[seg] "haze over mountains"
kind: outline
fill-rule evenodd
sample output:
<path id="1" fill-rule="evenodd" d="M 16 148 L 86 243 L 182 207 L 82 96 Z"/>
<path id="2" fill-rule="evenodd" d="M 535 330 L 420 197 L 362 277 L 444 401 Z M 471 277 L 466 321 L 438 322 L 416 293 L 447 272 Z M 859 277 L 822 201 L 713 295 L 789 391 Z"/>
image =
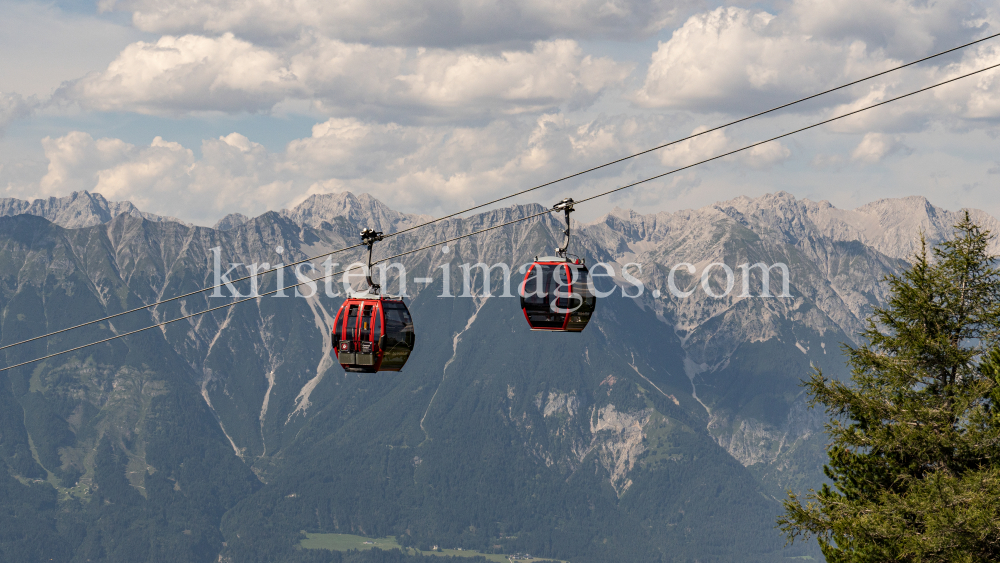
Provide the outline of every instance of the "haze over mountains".
<path id="1" fill-rule="evenodd" d="M 595 318 L 584 334 L 531 334 L 513 297 L 442 297 L 443 264 L 450 264 L 452 294 L 460 294 L 463 263 L 520 265 L 552 250 L 561 239 L 561 218 L 546 216 L 519 223 L 401 259 L 417 331 L 416 349 L 402 374 L 348 375 L 331 358 L 328 332 L 340 298 L 313 297 L 264 298 L 0 374 L 0 453 L 6 468 L 0 479 L 0 551 L 6 559 L 84 561 L 320 561 L 324 555 L 295 549 L 300 530 L 398 536 L 414 545 L 430 543 L 503 553 L 522 551 L 570 561 L 781 561 L 790 556 L 817 553 L 810 545 L 787 548 L 773 527 L 783 489 L 818 486 L 824 459 L 823 414 L 807 410 L 799 383 L 814 365 L 833 377 L 846 377 L 839 345 L 853 342 L 867 314 L 886 298 L 883 276 L 905 267 L 923 232 L 931 244 L 947 237 L 960 212 L 944 211 L 920 197 L 884 200 L 848 211 L 778 193 L 755 199 L 739 198 L 696 210 L 648 215 L 616 209 L 595 223 L 575 227 L 572 249 L 590 263 L 610 263 L 628 294 L 637 291 L 620 276 L 623 264 L 640 263 L 645 291 L 634 299 L 618 291 L 599 303 Z M 212 248 L 219 247 L 223 263 L 285 263 L 356 244 L 361 227 L 394 232 L 428 219 L 395 211 L 372 197 L 346 193 L 311 197 L 295 208 L 256 217 L 227 216 L 213 228 L 189 226 L 81 191 L 62 199 L 0 202 L 2 345 L 213 284 Z M 5 351 L 8 365 L 226 303 L 205 293 Z M 375 255 L 387 256 L 544 210 L 538 204 L 503 208 L 443 222 L 381 242 Z M 760 276 L 751 277 L 749 296 L 741 296 L 741 263 L 788 264 L 790 298 L 763 297 Z M 705 294 L 699 277 L 705 266 L 718 262 L 734 268 L 736 290 L 719 299 Z M 695 265 L 696 274 L 676 271 L 677 286 L 695 293 L 679 299 L 667 287 L 670 269 L 684 261 Z M 332 256 L 341 265 L 363 259 L 359 249 Z M 981 226 L 1000 233 L 996 219 L 972 210 Z M 727 281 L 717 267 L 707 283 L 721 293 Z M 770 294 L 782 293 L 781 275 L 772 269 Z M 267 275 L 260 290 L 276 287 L 275 275 Z M 500 271 L 493 270 L 492 288 L 500 287 Z"/>

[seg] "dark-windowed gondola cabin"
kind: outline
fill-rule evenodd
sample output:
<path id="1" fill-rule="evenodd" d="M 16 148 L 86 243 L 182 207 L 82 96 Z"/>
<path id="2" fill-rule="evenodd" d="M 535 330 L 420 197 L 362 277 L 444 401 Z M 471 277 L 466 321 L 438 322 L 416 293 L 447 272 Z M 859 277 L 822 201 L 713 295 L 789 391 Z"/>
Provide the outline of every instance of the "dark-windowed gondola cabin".
<path id="1" fill-rule="evenodd" d="M 542 257 L 531 264 L 519 289 L 522 310 L 531 330 L 542 330 L 568 332 L 580 332 L 586 327 L 596 307 L 597 298 L 593 290 L 589 270 L 580 258 L 569 259 L 560 257 Z"/>
<path id="2" fill-rule="evenodd" d="M 362 243 L 368 247 L 368 265 L 365 271 L 368 290 L 364 293 L 350 295 L 341 306 L 335 318 L 331 336 L 333 350 L 345 371 L 371 373 L 382 371 L 401 371 L 413 349 L 415 338 L 412 318 L 402 298 L 380 295 L 380 284 L 375 284 L 371 277 L 373 245 L 384 238 L 383 233 L 367 228 L 360 231 Z"/>
<path id="3" fill-rule="evenodd" d="M 596 307 L 597 296 L 592 285 L 592 279 L 583 259 L 568 253 L 571 233 L 570 215 L 574 210 L 574 199 L 564 198 L 551 209 L 564 212 L 566 225 L 563 244 L 556 251 L 557 256 L 538 258 L 527 268 L 524 279 L 519 288 L 520 301 L 523 313 L 531 329 L 564 332 L 581 332 L 588 324 Z"/>
<path id="4" fill-rule="evenodd" d="M 337 314 L 332 332 L 332 345 L 339 362 L 346 371 L 370 373 L 381 371 L 401 371 L 413 349 L 415 339 L 412 320 L 408 310 L 402 299 L 369 294 L 352 297 L 344 301 Z"/>

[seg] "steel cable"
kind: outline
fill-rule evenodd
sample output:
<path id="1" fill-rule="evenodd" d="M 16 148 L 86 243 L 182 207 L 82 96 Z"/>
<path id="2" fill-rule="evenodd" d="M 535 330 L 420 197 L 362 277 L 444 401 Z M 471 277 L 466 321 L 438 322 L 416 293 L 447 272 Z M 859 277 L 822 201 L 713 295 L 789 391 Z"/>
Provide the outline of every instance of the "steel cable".
<path id="1" fill-rule="evenodd" d="M 969 77 L 999 67 L 998 63 L 898 96 L 831 118 L 724 153 L 635 182 L 628 184 L 576 201 L 575 203 L 584 203 L 629 188 L 716 160 L 783 138 L 878 107 Z M 298 284 L 277 289 L 273 291 L 253 296 L 167 321 L 55 353 L 0 369 L 2 371 L 22 366 L 133 334 L 179 321 L 276 293 L 285 289 L 293 289 L 324 278 L 311 278 Z M 12 344 L 0 347 L 1 350 L 99 322 L 175 300 L 225 286 L 225 283 L 112 315 Z M 373 265 L 382 262 L 424 250 L 543 215 L 551 213 L 552 208 L 542 212 L 441 241 L 372 262 Z M 322 254 L 256 274 L 261 275 L 337 253 L 362 246 L 360 244 Z M 455 215 L 453 214 L 385 236 L 386 238 L 428 225 Z M 484 206 L 526 192 L 521 192 L 483 205 Z M 227 283 L 235 283 L 255 276 L 247 276 Z M 327 277 L 344 273 L 350 269 L 327 275 Z M 957 47 L 939 54 L 943 54 L 961 48 Z M 536 189 L 550 184 L 544 184 L 531 189 Z M 656 148 L 662 148 L 674 143 L 670 143 Z M 997 36 L 993 35 L 980 41 Z M 645 153 L 638 153 L 634 156 Z M 481 206 L 468 209 L 475 209 Z"/>
<path id="2" fill-rule="evenodd" d="M 392 233 L 384 236 L 388 238 L 402 234 L 491 205 L 570 179 L 625 161 L 758 117 L 897 71 L 968 47 L 1000 36 L 1000 32 L 897 66 L 875 74 L 786 103 L 724 124 L 593 167 L 523 190 Z M 110 315 L 6 345 L 0 346 L 0 350 L 10 348 L 115 318 L 208 291 L 223 287 L 226 283 L 222 283 Z M 256 276 L 269 273 L 363 246 L 358 244 L 311 257 L 229 281 L 230 285 Z M 660 175 L 643 181 L 647 181 L 664 176 Z"/>

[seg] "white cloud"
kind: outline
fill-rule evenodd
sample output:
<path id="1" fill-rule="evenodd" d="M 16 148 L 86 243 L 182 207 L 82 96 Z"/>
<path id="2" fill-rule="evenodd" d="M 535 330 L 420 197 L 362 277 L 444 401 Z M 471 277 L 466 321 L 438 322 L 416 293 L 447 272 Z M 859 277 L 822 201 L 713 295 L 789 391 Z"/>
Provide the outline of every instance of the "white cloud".
<path id="1" fill-rule="evenodd" d="M 660 162 L 665 165 L 673 167 L 687 166 L 699 161 L 716 156 L 730 149 L 731 142 L 725 134 L 724 130 L 716 130 L 665 148 L 660 151 Z M 702 126 L 693 130 L 692 135 L 705 131 L 709 128 Z"/>
<path id="2" fill-rule="evenodd" d="M 998 68 L 920 93 L 838 121 L 828 126 L 831 130 L 848 133 L 861 133 L 875 131 L 886 133 L 920 132 L 937 123 L 941 123 L 950 128 L 965 130 L 971 127 L 990 127 L 1000 121 L 1000 68 Z M 828 116 L 842 115 L 861 108 L 992 65 L 1000 63 L 1000 46 L 986 45 L 971 50 L 957 63 L 915 71 L 905 80 L 897 80 L 871 87 L 868 92 L 852 101 L 831 107 Z"/>
<path id="3" fill-rule="evenodd" d="M 941 0 L 930 2 L 907 0 L 795 0 L 789 7 L 786 18 L 794 22 L 787 24 L 807 36 L 831 43 L 861 41 L 870 49 L 885 52 L 890 59 L 913 59 L 955 46 L 987 33 L 978 33 L 986 30 L 989 13 L 983 4 L 966 0 Z"/>
<path id="4" fill-rule="evenodd" d="M 162 205 L 162 199 L 183 195 L 189 184 L 188 174 L 195 160 L 193 152 L 176 143 L 166 142 L 157 136 L 148 147 L 138 147 L 117 139 L 107 138 L 95 139 L 89 134 L 76 131 L 55 139 L 47 137 L 41 141 L 49 163 L 47 174 L 39 181 L 40 195 L 62 195 L 72 191 L 83 190 L 97 191 L 114 200 L 130 200 L 139 207 Z"/>
<path id="5" fill-rule="evenodd" d="M 97 192 L 113 200 L 129 200 L 144 210 L 203 221 L 234 211 L 262 212 L 287 201 L 293 183 L 280 177 L 280 156 L 269 153 L 263 146 L 237 133 L 203 141 L 199 159 L 192 150 L 157 136 L 148 146 L 138 146 L 113 138 L 94 138 L 87 133 L 76 131 L 59 138 L 45 138 L 42 144 L 49 162 L 47 172 L 38 183 L 35 195 L 65 195 L 72 191 L 85 190 Z M 23 186 L 19 192 L 29 191 L 29 186 Z"/>
<path id="6" fill-rule="evenodd" d="M 234 210 L 250 215 L 289 206 L 312 194 L 342 191 L 367 192 L 403 210 L 435 214 L 474 204 L 655 145 L 670 122 L 664 118 L 638 119 L 626 115 L 578 122 L 560 114 L 547 114 L 534 118 L 517 117 L 495 120 L 484 126 L 464 127 L 367 122 L 352 118 L 331 118 L 314 126 L 310 136 L 292 141 L 281 151 L 274 152 L 238 133 L 202 141 L 200 156 L 177 143 L 157 138 L 146 146 L 75 132 L 42 141 L 49 168 L 34 189 L 42 195 L 61 195 L 77 190 L 97 191 L 112 199 L 131 200 L 145 210 L 207 224 Z M 653 158 L 635 161 L 595 172 L 569 186 L 560 185 L 531 195 L 530 201 L 556 199 L 568 189 L 595 193 L 649 175 L 648 170 L 665 171 Z M 729 149 L 730 142 L 720 130 L 668 149 L 660 157 L 660 163 L 678 167 Z M 788 150 L 776 144 L 736 158 L 733 163 L 758 168 L 786 159 Z M 21 194 L 32 190 L 30 185 L 22 184 Z M 696 185 L 697 180 L 686 180 L 684 186 Z"/>
<path id="7" fill-rule="evenodd" d="M 674 20 L 685 6 L 696 3 L 692 0 L 570 0 L 489 2 L 478 0 L 350 0 L 335 2 L 316 0 L 296 0 L 284 2 L 265 0 L 102 0 L 98 3 L 100 10 L 132 11 L 134 25 L 145 31 L 170 34 L 219 34 L 227 32 L 260 41 L 294 40 L 304 33 L 316 32 L 327 37 L 352 42 L 416 46 L 449 46 L 536 41 L 555 37 L 608 38 L 634 39 L 655 33 Z"/>
<path id="8" fill-rule="evenodd" d="M 571 167 L 620 155 L 629 146 L 622 138 L 622 131 L 635 132 L 635 122 L 576 124 L 559 115 L 543 115 L 536 119 L 497 120 L 483 127 L 445 127 L 363 123 L 351 118 L 335 118 L 314 127 L 312 136 L 291 142 L 283 155 L 282 170 L 302 179 L 312 179 L 308 193 L 346 190 L 370 193 L 405 208 L 430 213 L 468 205 L 550 179 Z"/>
<path id="9" fill-rule="evenodd" d="M 778 141 L 773 141 L 753 147 L 744 152 L 742 158 L 747 164 L 756 168 L 763 168 L 771 166 L 787 160 L 792 154 L 790 149 Z"/>
<path id="10" fill-rule="evenodd" d="M 56 104 L 38 106 L 47 118 L 34 129 L 16 126 L 0 142 L 0 184 L 10 196 L 62 195 L 77 189 L 98 190 L 115 199 L 130 199 L 149 211 L 209 224 L 233 210 L 250 215 L 300 202 L 307 194 L 346 190 L 370 193 L 401 210 L 438 214 L 525 188 L 677 138 L 696 125 L 724 122 L 718 114 L 756 111 L 984 35 L 997 20 L 997 7 L 956 0 L 793 0 L 752 9 L 725 7 L 688 17 L 695 0 L 667 3 L 642 0 L 555 0 L 551 2 L 456 0 L 341 2 L 250 0 L 104 0 L 103 9 L 132 10 L 137 28 L 166 36 L 148 37 L 137 30 L 110 55 L 75 55 L 90 62 L 67 75 Z M 858 201 L 876 193 L 948 189 L 947 166 L 960 162 L 962 184 L 987 186 L 995 158 L 984 129 L 1000 127 L 1000 92 L 995 71 L 815 130 L 798 145 L 772 143 L 726 158 L 726 165 L 686 171 L 615 195 L 644 208 L 703 204 L 728 197 L 782 189 L 821 193 L 832 186 Z M 708 135 L 532 194 L 523 200 L 542 201 L 598 192 L 701 160 L 815 120 L 861 107 L 1000 59 L 1000 50 L 989 43 L 811 103 L 806 107 Z M 31 110 L 32 98 L 0 95 L 0 127 Z M 658 45 L 615 40 L 647 37 L 673 20 L 684 24 Z M 892 172 L 895 179 L 919 169 L 926 184 L 881 178 L 877 191 L 864 175 Z M 4 60 L 0 70 L 14 68 L 12 85 L 30 75 L 29 65 Z M 631 61 L 651 61 L 638 85 L 631 80 Z M 942 155 L 933 169 L 907 152 Z M 320 121 L 304 139 L 302 131 L 303 113 Z M 119 111 L 184 118 L 181 121 L 120 115 Z M 243 115 L 254 112 L 290 113 L 289 120 Z M 27 152 L 44 135 L 44 159 Z M 775 166 L 798 157 L 814 166 Z M 933 146 L 941 133 L 958 145 Z M 981 141 L 965 144 L 961 130 Z M 35 91 L 0 87 L 27 96 Z M 87 40 L 73 43 L 86 52 Z"/>
<path id="11" fill-rule="evenodd" d="M 584 55 L 575 41 L 558 40 L 537 43 L 531 52 L 507 51 L 496 57 L 486 57 L 450 51 L 436 50 L 418 58 L 411 73 L 397 78 L 408 86 L 407 95 L 429 106 L 450 107 L 464 105 L 471 100 L 497 105 L 506 105 L 508 112 L 536 111 L 579 98 L 590 100 L 606 87 L 621 82 L 631 71 L 631 65 L 619 64 L 608 58 L 596 58 Z"/>
<path id="12" fill-rule="evenodd" d="M 661 149 L 660 154 L 660 162 L 666 166 L 675 167 L 688 166 L 745 146 L 745 143 L 734 143 L 722 129 L 703 134 L 692 139 Z M 756 168 L 765 168 L 786 160 L 791 156 L 791 151 L 779 141 L 771 141 L 720 159 L 730 162 L 738 162 Z M 709 127 L 701 126 L 694 129 L 691 134 L 703 133 Z"/>
<path id="13" fill-rule="evenodd" d="M 780 31 L 776 15 L 734 7 L 722 8 L 693 16 L 653 53 L 643 87 L 636 93 L 636 102 L 647 107 L 667 107 L 700 110 L 742 111 L 761 107 L 761 102 L 775 97 L 788 98 L 815 91 L 832 82 L 840 81 L 849 69 L 853 75 L 871 70 L 872 63 L 863 43 L 835 44 L 812 40 L 800 31 Z"/>
<path id="14" fill-rule="evenodd" d="M 908 153 L 912 150 L 905 146 L 899 136 L 890 136 L 880 133 L 873 132 L 865 135 L 861 141 L 852 153 L 852 160 L 868 163 L 875 163 L 879 162 L 889 155 L 900 152 Z"/>
<path id="15" fill-rule="evenodd" d="M 406 114 L 449 116 L 453 118 L 476 117 L 493 113 L 510 114 L 541 111 L 564 104 L 589 103 L 602 91 L 619 83 L 631 72 L 631 64 L 619 64 L 609 58 L 597 58 L 584 54 L 576 42 L 567 40 L 537 42 L 531 51 L 509 51 L 494 55 L 438 49 L 407 49 L 388 47 L 376 47 L 319 39 L 302 52 L 293 57 L 290 69 L 326 112 L 336 114 L 347 108 L 398 118 Z"/>
<path id="16" fill-rule="evenodd" d="M 435 213 L 467 205 L 549 180 L 570 170 L 605 161 L 653 144 L 662 131 L 663 120 L 640 121 L 633 118 L 600 119 L 580 124 L 555 113 L 533 118 L 498 119 L 482 127 L 421 126 L 365 122 L 352 118 L 333 118 L 314 126 L 310 136 L 290 142 L 283 151 L 273 152 L 238 133 L 203 141 L 199 158 L 190 149 L 158 137 L 148 145 L 134 145 L 118 139 L 97 138 L 80 131 L 42 140 L 48 165 L 47 173 L 34 183 L 22 177 L 18 190 L 7 189 L 12 196 L 62 195 L 77 190 L 97 191 L 112 199 L 131 200 L 145 210 L 207 224 L 234 210 L 250 215 L 295 204 L 309 194 L 347 190 L 371 193 L 398 208 L 418 212 Z M 604 189 L 623 174 L 632 177 L 628 166 L 599 172 L 583 183 Z M 561 186 L 532 196 L 543 199 L 554 198 L 565 188 Z"/>
<path id="17" fill-rule="evenodd" d="M 0 92 L 0 135 L 2 135 L 9 124 L 18 119 L 26 117 L 32 113 L 37 106 L 37 101 L 33 98 L 26 100 L 19 94 L 15 93 L 8 93 Z"/>
<path id="18" fill-rule="evenodd" d="M 569 40 L 538 42 L 531 51 L 506 51 L 494 56 L 458 51 L 377 47 L 315 37 L 304 39 L 286 51 L 266 49 L 227 34 L 215 38 L 192 35 L 162 37 L 156 43 L 138 42 L 128 46 L 104 72 L 94 72 L 60 90 L 59 97 L 91 109 L 170 115 L 196 111 L 265 112 L 284 99 L 310 100 L 327 113 L 369 114 L 388 119 L 429 115 L 457 119 L 507 113 L 539 112 L 563 104 L 585 104 L 593 101 L 605 88 L 619 84 L 631 71 L 631 65 L 585 55 L 577 43 Z"/>
<path id="19" fill-rule="evenodd" d="M 180 37 L 164 36 L 155 43 L 139 42 L 127 46 L 105 71 L 92 73 L 60 90 L 59 97 L 75 101 L 87 108 L 105 111 L 130 111 L 171 114 L 200 110 L 212 110 L 238 112 L 266 110 L 284 98 L 294 82 L 279 57 L 268 51 L 236 38 L 230 33 L 217 38 L 210 38 L 191 35 Z"/>
<path id="20" fill-rule="evenodd" d="M 375 124 L 365 123 L 353 118 L 334 118 L 313 127 L 311 136 L 291 142 L 285 150 L 286 157 L 281 164 L 282 170 L 305 178 L 320 179 L 335 177 L 341 180 L 352 180 L 362 178 L 377 181 L 384 181 L 399 174 L 399 169 L 413 166 L 413 155 L 429 147 L 440 147 L 444 133 L 432 127 L 406 127 L 395 124 Z"/>
<path id="21" fill-rule="evenodd" d="M 996 121 L 1000 116 L 1000 69 L 994 69 L 955 83 L 941 87 L 933 92 L 935 100 L 941 104 L 943 110 L 953 112 L 963 118 L 971 120 L 987 120 Z M 984 45 L 974 50 L 959 63 L 946 69 L 941 74 L 940 79 L 946 79 L 1000 63 L 1000 45 Z"/>
<path id="22" fill-rule="evenodd" d="M 926 3 L 897 0 L 795 0 L 779 15 L 733 7 L 724 7 L 693 16 L 654 52 L 642 87 L 633 98 L 640 106 L 741 113 L 760 110 L 855 79 L 984 35 L 995 17 L 976 4 L 960 0 Z M 958 68 L 972 68 L 1000 58 L 990 46 L 966 50 L 957 66 L 946 59 L 921 65 L 846 92 L 836 93 L 802 107 L 811 112 L 820 104 L 862 105 L 847 102 L 848 96 L 879 100 L 932 83 L 936 77 L 958 74 Z M 893 105 L 900 121 L 911 121 L 913 116 L 900 113 L 904 106 L 925 116 L 952 113 L 978 119 L 977 109 L 993 118 L 999 105 L 990 82 L 984 77 L 975 93 L 967 86 L 951 100 L 953 108 L 941 104 L 931 107 L 921 102 Z M 942 97 L 946 89 L 927 97 Z"/>
<path id="23" fill-rule="evenodd" d="M 310 136 L 290 142 L 283 150 L 272 151 L 238 133 L 202 141 L 200 156 L 183 146 L 157 138 L 148 145 L 96 138 L 80 131 L 43 141 L 49 168 L 41 172 L 0 167 L 0 185 L 7 183 L 6 195 L 17 197 L 64 195 L 81 188 L 102 193 L 112 199 L 129 199 L 145 210 L 208 225 L 230 211 L 252 215 L 297 204 L 310 194 L 344 191 L 367 192 L 400 210 L 441 215 L 658 144 L 673 120 L 664 116 L 600 118 L 583 122 L 556 113 L 533 118 L 519 117 L 500 119 L 481 127 L 421 126 L 366 122 L 351 118 L 332 118 L 315 126 Z M 960 185 L 989 184 L 993 153 L 985 164 L 972 156 L 990 141 L 983 131 L 961 134 L 944 131 L 928 145 L 929 136 L 908 136 L 905 146 L 899 136 L 873 132 L 860 142 L 845 134 L 819 131 L 817 142 L 824 152 L 814 153 L 773 143 L 727 158 L 727 165 L 693 169 L 616 194 L 609 203 L 650 211 L 708 204 L 738 194 L 757 195 L 777 189 L 792 189 L 800 196 L 820 194 L 839 201 L 838 205 L 858 205 L 876 198 L 917 193 L 947 195 Z M 744 144 L 719 130 L 666 151 L 607 168 L 574 181 L 539 190 L 516 200 L 546 202 L 594 194 L 723 152 Z M 774 167 L 800 153 L 831 173 L 816 175 L 814 167 Z M 963 194 L 962 205 L 992 208 L 974 198 L 990 198 L 985 190 Z M 609 204 L 598 204 L 581 209 L 582 221 L 603 215 Z M 858 165 L 878 162 L 889 176 L 873 179 L 871 167 Z M 899 176 L 902 183 L 886 181 Z"/>

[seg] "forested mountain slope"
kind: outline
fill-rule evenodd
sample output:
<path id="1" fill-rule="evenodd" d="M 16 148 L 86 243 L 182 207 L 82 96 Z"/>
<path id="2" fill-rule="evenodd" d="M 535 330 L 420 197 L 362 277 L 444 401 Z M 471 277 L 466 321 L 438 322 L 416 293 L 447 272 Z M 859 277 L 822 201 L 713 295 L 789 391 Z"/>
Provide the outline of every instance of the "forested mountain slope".
<path id="1" fill-rule="evenodd" d="M 398 536 L 407 544 L 439 544 L 506 553 L 522 551 L 570 561 L 775 561 L 813 551 L 803 545 L 787 550 L 773 526 L 782 489 L 818 484 L 823 457 L 822 414 L 805 409 L 799 382 L 814 364 L 836 378 L 845 376 L 839 344 L 852 341 L 866 314 L 885 298 L 881 277 L 902 267 L 922 228 L 932 243 L 946 235 L 957 217 L 918 198 L 884 200 L 849 212 L 780 193 L 756 199 L 741 198 L 698 210 L 648 215 L 616 210 L 598 222 L 575 229 L 573 248 L 590 263 L 610 264 L 620 288 L 599 303 L 594 321 L 583 334 L 530 333 L 514 298 L 501 296 L 501 269 L 492 270 L 493 297 L 482 296 L 482 273 L 473 278 L 472 296 L 463 297 L 462 264 L 510 264 L 516 295 L 517 267 L 555 248 L 563 227 L 557 217 L 537 218 L 401 259 L 417 331 L 417 348 L 402 373 L 346 374 L 331 357 L 329 330 L 341 297 L 327 297 L 321 281 L 313 297 L 266 297 L 0 374 L 0 554 L 6 560 L 109 561 L 311 561 L 322 555 L 294 549 L 300 530 Z M 43 214 L 0 217 L 0 343 L 6 344 L 214 284 L 215 255 L 223 273 L 233 264 L 285 263 L 354 244 L 362 226 L 393 232 L 426 219 L 397 212 L 372 198 L 345 193 L 311 198 L 296 208 L 250 218 L 229 216 L 214 229 L 149 218 L 118 203 L 82 222 L 55 202 Z M 229 290 L 186 298 L 2 352 L 8 365 L 233 301 Z M 533 205 L 504 208 L 438 224 L 386 240 L 376 250 L 383 257 L 543 210 Z M 761 276 L 751 276 L 746 297 L 739 263 L 788 264 L 790 297 L 762 297 Z M 698 275 L 712 262 L 733 267 L 735 291 L 717 299 L 705 293 Z M 691 296 L 675 298 L 667 284 L 671 268 L 685 261 L 698 273 L 677 269 L 674 282 Z M 721 267 L 705 282 L 718 294 L 727 283 Z M 332 256 L 342 266 L 364 258 L 358 249 Z M 770 295 L 782 294 L 782 275 L 771 270 Z M 629 262 L 644 292 L 620 275 Z M 260 279 L 260 292 L 274 288 L 278 278 L 272 273 Z M 389 269 L 390 291 L 399 291 L 398 269 Z M 35 204 L 7 202 L 8 209 L 40 208 Z M 983 225 L 997 231 L 996 220 L 979 213 Z M 450 298 L 444 296 L 444 265 L 448 265 Z M 234 286 L 249 295 L 249 281 Z M 230 278 L 248 274 L 238 266 Z"/>

